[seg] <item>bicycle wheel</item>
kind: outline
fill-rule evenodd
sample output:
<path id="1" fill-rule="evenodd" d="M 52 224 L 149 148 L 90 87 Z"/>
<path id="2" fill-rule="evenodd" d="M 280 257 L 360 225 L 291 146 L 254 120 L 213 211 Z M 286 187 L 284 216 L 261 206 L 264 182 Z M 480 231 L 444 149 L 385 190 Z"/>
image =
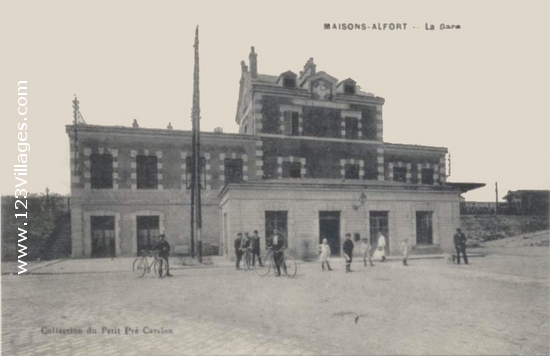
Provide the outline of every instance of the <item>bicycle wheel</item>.
<path id="1" fill-rule="evenodd" d="M 168 266 L 168 262 L 163 258 L 159 257 L 154 261 L 153 266 L 154 275 L 160 278 L 164 278 L 167 274 L 168 272 L 167 268 Z"/>
<path id="2" fill-rule="evenodd" d="M 282 267 L 287 277 L 291 278 L 295 277 L 295 276 L 297 272 L 297 266 L 295 261 L 293 257 L 285 255 L 282 262 Z"/>
<path id="3" fill-rule="evenodd" d="M 262 260 L 262 264 L 258 263 L 261 261 L 257 261 L 257 266 L 256 264 L 255 270 L 258 275 L 263 277 L 264 276 L 268 275 L 272 267 L 271 264 L 272 259 L 272 255 L 271 253 L 267 253 L 263 256 Z"/>
<path id="4" fill-rule="evenodd" d="M 147 270 L 146 262 L 145 262 L 143 258 L 139 257 L 141 258 L 137 258 L 134 260 L 132 269 L 137 278 L 139 278 L 143 277 Z"/>

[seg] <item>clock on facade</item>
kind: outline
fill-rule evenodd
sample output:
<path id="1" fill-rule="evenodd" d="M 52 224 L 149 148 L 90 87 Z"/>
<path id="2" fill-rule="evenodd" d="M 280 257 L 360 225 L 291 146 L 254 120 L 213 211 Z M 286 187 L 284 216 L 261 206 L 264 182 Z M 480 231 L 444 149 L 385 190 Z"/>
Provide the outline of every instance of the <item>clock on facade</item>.
<path id="1" fill-rule="evenodd" d="M 312 91 L 314 98 L 318 99 L 319 100 L 326 100 L 330 99 L 331 91 L 329 84 L 322 80 L 319 80 L 312 85 Z"/>

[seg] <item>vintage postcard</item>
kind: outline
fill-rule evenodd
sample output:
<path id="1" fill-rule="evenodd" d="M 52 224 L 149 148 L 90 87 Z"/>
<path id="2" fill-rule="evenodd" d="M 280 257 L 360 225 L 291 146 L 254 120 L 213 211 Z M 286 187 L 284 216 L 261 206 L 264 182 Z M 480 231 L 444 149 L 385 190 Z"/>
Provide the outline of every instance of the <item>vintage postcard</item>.
<path id="1" fill-rule="evenodd" d="M 0 24 L 3 48 L 0 89 L 2 172 L 1 354 L 7 355 L 511 355 L 549 354 L 549 170 L 544 158 L 548 148 L 545 95 L 549 78 L 545 2 L 373 1 L 227 2 L 126 1 L 29 1 L 4 3 Z"/>

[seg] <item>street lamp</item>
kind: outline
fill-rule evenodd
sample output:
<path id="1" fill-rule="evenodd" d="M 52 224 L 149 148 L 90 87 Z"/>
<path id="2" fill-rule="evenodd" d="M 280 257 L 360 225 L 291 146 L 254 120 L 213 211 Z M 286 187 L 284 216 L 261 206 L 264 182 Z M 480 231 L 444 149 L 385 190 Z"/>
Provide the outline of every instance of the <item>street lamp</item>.
<path id="1" fill-rule="evenodd" d="M 367 201 L 367 197 L 364 192 L 362 192 L 358 199 L 359 203 L 359 205 L 353 205 L 354 210 L 358 210 L 360 207 L 364 206 Z"/>

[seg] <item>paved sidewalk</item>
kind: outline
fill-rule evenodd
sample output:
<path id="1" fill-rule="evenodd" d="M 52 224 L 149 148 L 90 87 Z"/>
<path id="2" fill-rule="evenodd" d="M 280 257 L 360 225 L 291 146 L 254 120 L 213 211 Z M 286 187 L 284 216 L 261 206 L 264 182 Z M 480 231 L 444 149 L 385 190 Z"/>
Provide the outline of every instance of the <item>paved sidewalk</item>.
<path id="1" fill-rule="evenodd" d="M 35 262 L 31 262 L 26 266 L 27 274 L 53 274 L 114 273 L 127 272 L 132 270 L 132 265 L 136 257 L 118 257 L 116 258 L 72 259 L 65 259 Z M 202 263 L 199 263 L 197 259 L 175 256 L 177 257 L 170 257 L 170 269 L 174 270 L 194 268 L 198 268 L 235 267 L 235 262 L 229 261 L 225 256 L 212 256 L 204 257 Z M 17 274 L 19 270 L 17 262 L 2 262 L 2 274 Z M 446 258 L 446 255 L 439 254 L 435 255 L 417 255 L 409 256 L 409 260 L 434 259 L 441 259 Z M 401 256 L 389 256 L 386 262 L 401 262 Z M 340 257 L 335 257 L 330 259 L 336 264 L 343 263 L 344 259 Z M 485 256 L 480 253 L 473 253 L 468 256 L 469 258 Z M 308 263 L 315 263 L 317 260 L 306 262 L 297 260 L 297 264 Z M 354 259 L 359 262 L 359 256 Z"/>

